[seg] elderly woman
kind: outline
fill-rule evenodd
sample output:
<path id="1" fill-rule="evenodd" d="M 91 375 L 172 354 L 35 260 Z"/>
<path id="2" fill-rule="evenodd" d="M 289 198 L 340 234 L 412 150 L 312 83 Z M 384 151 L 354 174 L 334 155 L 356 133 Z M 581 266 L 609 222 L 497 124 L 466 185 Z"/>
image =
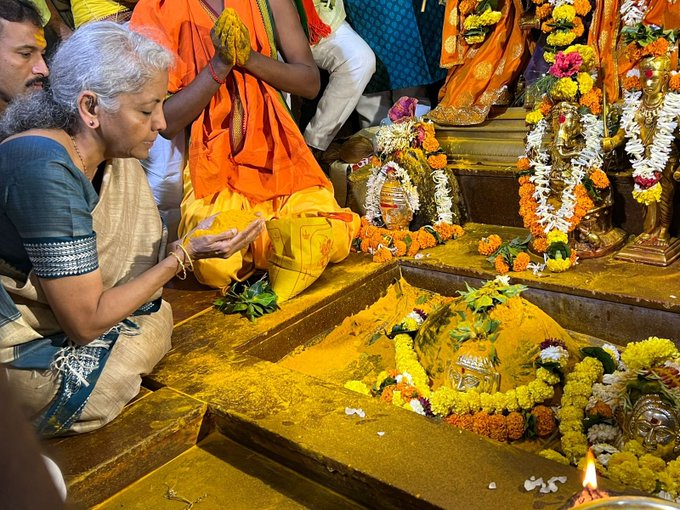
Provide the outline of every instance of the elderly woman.
<path id="1" fill-rule="evenodd" d="M 0 362 L 6 363 L 10 384 L 35 418 L 39 432 L 46 436 L 92 430 L 112 420 L 139 390 L 142 374 L 148 374 L 170 347 L 172 317 L 169 305 L 160 299 L 162 286 L 176 275 L 184 276 L 194 260 L 210 257 L 227 257 L 251 243 L 263 229 L 263 220 L 256 220 L 240 233 L 232 230 L 217 235 L 194 238 L 183 246 L 176 243 L 161 258 L 163 227 L 138 159 L 145 158 L 158 132 L 166 127 L 162 109 L 172 57 L 163 47 L 112 22 L 99 22 L 81 28 L 59 48 L 52 61 L 50 88 L 12 102 L 1 122 L 0 156 Z"/>

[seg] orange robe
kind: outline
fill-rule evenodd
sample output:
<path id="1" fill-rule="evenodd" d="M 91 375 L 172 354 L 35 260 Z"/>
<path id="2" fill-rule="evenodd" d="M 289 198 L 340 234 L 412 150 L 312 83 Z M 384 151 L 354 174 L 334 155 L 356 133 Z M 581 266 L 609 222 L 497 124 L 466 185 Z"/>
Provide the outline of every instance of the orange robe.
<path id="1" fill-rule="evenodd" d="M 186 234 L 202 220 L 215 213 L 236 209 L 260 211 L 265 219 L 298 216 L 312 216 L 319 212 L 333 212 L 341 210 L 333 196 L 332 186 L 308 148 L 279 91 L 270 85 L 238 67 L 234 67 L 208 105 L 191 126 L 187 169 L 185 173 L 185 195 L 181 208 L 180 235 Z M 174 93 L 189 85 L 207 65 L 215 51 L 209 35 L 217 16 L 209 6 L 197 0 L 141 0 L 136 4 L 131 24 L 152 37 L 158 29 L 160 40 L 178 56 L 169 78 L 169 92 Z M 266 268 L 271 244 L 265 231 L 250 248 L 227 259 L 206 259 L 195 262 L 196 277 L 204 284 L 224 289 L 233 280 L 241 280 L 249 276 L 255 268 Z M 224 7 L 233 7 L 249 29 L 252 50 L 277 59 L 273 21 L 265 0 L 224 0 Z M 336 239 L 330 262 L 336 262 L 346 257 L 359 224 L 358 217 L 353 214 L 351 223 L 331 219 Z"/>
<path id="2" fill-rule="evenodd" d="M 484 42 L 470 46 L 464 40 L 461 29 L 462 23 L 458 8 L 458 0 L 448 0 L 446 7 L 442 39 L 441 66 L 449 69 L 445 83 L 439 94 L 439 104 L 429 115 L 435 122 L 445 125 L 472 125 L 481 123 L 485 120 L 492 105 L 508 99 L 508 88 L 518 77 L 525 66 L 528 56 L 526 39 L 519 26 L 519 22 L 522 11 L 520 0 L 503 0 L 501 9 L 502 17 L 487 36 Z"/>

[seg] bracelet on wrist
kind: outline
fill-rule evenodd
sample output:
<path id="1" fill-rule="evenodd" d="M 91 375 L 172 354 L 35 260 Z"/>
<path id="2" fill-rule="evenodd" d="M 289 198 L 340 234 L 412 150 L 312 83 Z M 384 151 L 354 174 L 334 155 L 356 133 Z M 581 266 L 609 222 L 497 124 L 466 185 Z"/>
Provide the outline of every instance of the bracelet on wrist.
<path id="1" fill-rule="evenodd" d="M 187 276 L 187 271 L 186 267 L 184 263 L 178 254 L 173 250 L 169 254 L 175 257 L 178 263 L 178 269 L 175 275 L 178 279 L 183 280 L 185 280 Z"/>
<path id="2" fill-rule="evenodd" d="M 183 238 L 178 245 L 178 246 L 182 251 L 184 255 L 184 260 L 186 264 L 186 267 L 188 271 L 192 272 L 194 271 L 194 267 L 193 262 L 188 251 L 184 245 L 185 239 Z"/>
<path id="3" fill-rule="evenodd" d="M 214 81 L 220 85 L 221 85 L 225 84 L 226 80 L 226 76 L 224 79 L 220 79 L 215 71 L 215 70 L 212 64 L 212 61 L 208 61 L 208 69 L 211 76 Z"/>

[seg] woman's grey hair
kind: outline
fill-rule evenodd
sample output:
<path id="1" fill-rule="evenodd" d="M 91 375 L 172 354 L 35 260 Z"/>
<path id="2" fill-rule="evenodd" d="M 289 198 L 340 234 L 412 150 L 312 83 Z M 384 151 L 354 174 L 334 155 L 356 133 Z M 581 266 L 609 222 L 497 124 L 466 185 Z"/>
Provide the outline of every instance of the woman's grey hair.
<path id="1" fill-rule="evenodd" d="M 36 128 L 53 128 L 64 129 L 71 134 L 76 130 L 79 118 L 77 101 L 81 92 L 88 90 L 96 94 L 98 105 L 107 112 L 115 112 L 119 108 L 119 95 L 139 93 L 148 82 L 160 71 L 168 70 L 174 61 L 170 51 L 145 36 L 112 22 L 93 22 L 80 28 L 57 49 L 49 65 L 50 72 L 46 89 L 14 99 L 7 108 L 0 124 L 0 139 L 26 130 Z"/>

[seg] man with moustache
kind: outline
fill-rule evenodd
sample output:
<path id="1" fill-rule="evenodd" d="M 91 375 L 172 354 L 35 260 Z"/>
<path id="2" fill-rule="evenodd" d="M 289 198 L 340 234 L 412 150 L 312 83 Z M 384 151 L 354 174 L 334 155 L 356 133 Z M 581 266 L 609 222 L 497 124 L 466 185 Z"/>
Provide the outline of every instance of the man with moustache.
<path id="1" fill-rule="evenodd" d="M 43 57 L 46 47 L 46 43 L 41 18 L 37 10 L 29 0 L 0 0 L 0 114 L 15 97 L 31 90 L 42 87 L 48 74 L 48 69 Z"/>

